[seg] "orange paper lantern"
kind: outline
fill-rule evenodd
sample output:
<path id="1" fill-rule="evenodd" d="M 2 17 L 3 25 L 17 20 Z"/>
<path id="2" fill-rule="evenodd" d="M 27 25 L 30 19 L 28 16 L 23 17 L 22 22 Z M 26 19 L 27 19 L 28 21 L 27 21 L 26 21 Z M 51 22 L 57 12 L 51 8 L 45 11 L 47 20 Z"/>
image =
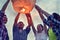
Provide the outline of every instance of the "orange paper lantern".
<path id="1" fill-rule="evenodd" d="M 36 0 L 11 0 L 12 2 L 13 7 L 16 12 L 23 13 L 28 13 L 32 10 L 35 5 Z"/>

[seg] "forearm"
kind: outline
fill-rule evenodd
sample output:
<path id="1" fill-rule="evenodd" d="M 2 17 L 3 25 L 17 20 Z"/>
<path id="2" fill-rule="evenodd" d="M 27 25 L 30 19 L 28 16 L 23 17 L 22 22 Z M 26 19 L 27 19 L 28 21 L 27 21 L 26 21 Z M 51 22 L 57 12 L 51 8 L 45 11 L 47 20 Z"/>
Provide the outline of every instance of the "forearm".
<path id="1" fill-rule="evenodd" d="M 15 19 L 14 24 L 14 25 L 17 24 L 20 14 L 21 13 L 18 13 Z"/>
<path id="2" fill-rule="evenodd" d="M 35 7 L 39 14 L 42 20 L 44 20 L 45 19 L 42 13 L 42 11 L 40 7 L 36 5 Z"/>
<path id="3" fill-rule="evenodd" d="M 30 13 L 26 14 L 28 25 L 31 25 L 32 19 Z"/>
<path id="4" fill-rule="evenodd" d="M 39 13 L 43 12 L 41 13 L 43 14 L 47 17 L 51 14 L 47 14 L 49 13 L 43 10 L 37 5 L 35 5 L 35 7 L 39 12 Z"/>
<path id="5" fill-rule="evenodd" d="M 51 16 L 50 15 L 49 13 L 43 10 L 42 9 L 42 13 L 47 17 Z"/>
<path id="6" fill-rule="evenodd" d="M 1 11 L 5 11 L 7 7 L 10 0 L 7 0 L 7 1 L 3 6 L 1 10 Z"/>

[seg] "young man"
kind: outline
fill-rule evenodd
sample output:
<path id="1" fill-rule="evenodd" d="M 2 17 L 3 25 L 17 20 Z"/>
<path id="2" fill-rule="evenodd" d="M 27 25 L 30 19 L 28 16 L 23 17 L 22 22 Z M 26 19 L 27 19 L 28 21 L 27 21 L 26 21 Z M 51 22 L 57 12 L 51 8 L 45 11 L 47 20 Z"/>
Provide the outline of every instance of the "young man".
<path id="1" fill-rule="evenodd" d="M 20 13 L 19 12 L 15 19 L 15 21 L 13 27 L 13 40 L 27 40 L 27 37 L 30 31 L 30 26 L 31 26 L 29 22 L 31 22 L 28 20 L 30 20 L 27 14 L 26 14 L 28 21 L 28 27 L 27 25 L 26 29 L 22 29 L 24 28 L 24 23 L 23 22 L 19 22 L 17 23 Z"/>
<path id="2" fill-rule="evenodd" d="M 9 40 L 8 33 L 5 25 L 7 22 L 7 18 L 5 14 L 5 11 L 10 0 L 7 0 L 7 1 L 4 5 L 0 11 L 0 40 Z"/>
<path id="3" fill-rule="evenodd" d="M 36 5 L 35 6 L 35 7 L 38 11 L 40 16 L 42 16 L 43 20 L 43 22 L 47 25 L 52 28 L 53 31 L 57 37 L 57 40 L 60 40 L 60 23 L 59 19 L 60 21 L 60 16 L 57 16 L 58 14 L 56 13 L 54 13 L 51 15 L 46 12 Z M 43 18 L 43 13 L 47 18 L 48 19 Z M 57 17 L 57 19 L 55 18 Z M 40 14 L 40 12 L 41 12 L 41 13 Z M 56 14 L 57 14 L 57 15 L 56 15 Z"/>

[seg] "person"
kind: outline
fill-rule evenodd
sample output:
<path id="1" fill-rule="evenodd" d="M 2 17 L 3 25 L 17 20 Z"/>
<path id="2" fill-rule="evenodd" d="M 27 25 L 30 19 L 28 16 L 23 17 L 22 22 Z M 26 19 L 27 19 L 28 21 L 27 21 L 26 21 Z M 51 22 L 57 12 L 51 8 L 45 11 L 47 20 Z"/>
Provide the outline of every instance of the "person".
<path id="1" fill-rule="evenodd" d="M 32 21 L 32 30 L 33 30 L 36 39 L 35 40 L 47 40 L 48 37 L 48 35 L 47 35 L 47 26 L 43 23 L 43 25 L 42 24 L 39 24 L 37 25 L 37 31 L 34 26 Z M 43 19 L 41 18 L 43 20 Z M 43 25 L 44 25 L 44 26 Z"/>
<path id="2" fill-rule="evenodd" d="M 48 38 L 47 33 L 47 29 L 45 25 L 43 26 L 42 24 L 38 24 L 37 27 L 37 31 L 34 27 L 33 25 L 32 28 L 36 39 L 34 40 L 47 40 L 47 36 Z"/>
<path id="3" fill-rule="evenodd" d="M 6 26 L 5 25 L 7 22 L 7 16 L 5 15 L 5 11 L 7 7 L 10 0 L 6 0 L 8 1 L 5 3 L 0 11 L 0 40 L 9 40 L 9 38 Z"/>
<path id="4" fill-rule="evenodd" d="M 53 15 L 48 14 L 46 11 L 42 10 L 39 6 L 35 5 L 35 7 L 38 11 L 40 16 L 42 16 L 43 20 L 44 23 L 49 26 L 49 29 L 51 27 L 57 38 L 56 40 L 60 40 L 60 16 L 56 13 L 51 14 Z M 47 18 L 48 19 L 43 18 L 43 13 Z M 40 12 L 41 12 L 41 13 L 40 14 Z"/>
<path id="5" fill-rule="evenodd" d="M 29 22 L 30 22 L 29 19 L 30 21 L 29 17 L 27 17 L 28 21 L 28 27 L 27 25 L 26 29 L 22 29 L 24 28 L 24 23 L 22 21 L 17 23 L 20 13 L 18 13 L 15 19 L 13 27 L 13 40 L 27 40 L 27 37 L 30 31 L 30 26 L 31 26 Z M 27 13 L 26 16 L 28 16 Z"/>

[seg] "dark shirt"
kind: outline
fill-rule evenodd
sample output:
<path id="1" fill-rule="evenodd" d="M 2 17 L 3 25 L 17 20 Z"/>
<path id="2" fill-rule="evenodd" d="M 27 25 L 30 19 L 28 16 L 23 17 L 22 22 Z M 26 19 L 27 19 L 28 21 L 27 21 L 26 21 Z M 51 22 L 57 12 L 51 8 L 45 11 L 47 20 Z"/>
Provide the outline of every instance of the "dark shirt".
<path id="1" fill-rule="evenodd" d="M 46 20 L 45 18 L 43 22 L 50 27 L 50 23 L 51 25 L 50 20 L 52 23 L 52 27 L 53 25 L 52 29 L 56 36 L 57 36 L 57 40 L 60 40 L 60 21 L 56 20 L 51 14 Z"/>
<path id="2" fill-rule="evenodd" d="M 13 40 L 27 40 L 28 33 L 30 32 L 30 28 L 27 28 L 23 30 L 21 30 L 16 26 L 14 26 L 13 29 Z"/>
<path id="3" fill-rule="evenodd" d="M 4 12 L 0 11 L 0 40 L 9 40 L 8 34 L 5 24 L 4 25 L 3 21 L 1 21 L 3 16 L 4 16 Z"/>

